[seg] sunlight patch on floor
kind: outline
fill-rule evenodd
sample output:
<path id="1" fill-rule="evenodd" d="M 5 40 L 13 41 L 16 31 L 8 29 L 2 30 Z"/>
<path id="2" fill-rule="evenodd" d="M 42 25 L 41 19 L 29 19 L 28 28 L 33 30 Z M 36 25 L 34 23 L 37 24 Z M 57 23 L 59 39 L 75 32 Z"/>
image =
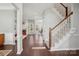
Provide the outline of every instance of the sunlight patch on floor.
<path id="1" fill-rule="evenodd" d="M 32 49 L 47 49 L 44 47 L 32 47 Z"/>

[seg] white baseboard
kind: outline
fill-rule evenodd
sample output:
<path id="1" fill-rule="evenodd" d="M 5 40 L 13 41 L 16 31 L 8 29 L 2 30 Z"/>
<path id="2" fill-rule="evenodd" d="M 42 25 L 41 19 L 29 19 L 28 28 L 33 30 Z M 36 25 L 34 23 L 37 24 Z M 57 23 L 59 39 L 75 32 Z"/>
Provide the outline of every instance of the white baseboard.
<path id="1" fill-rule="evenodd" d="M 15 43 L 4 43 L 4 45 L 15 45 Z"/>
<path id="2" fill-rule="evenodd" d="M 69 50 L 79 50 L 79 48 L 67 48 L 63 49 L 58 49 L 48 50 L 51 51 L 58 51 Z"/>
<path id="3" fill-rule="evenodd" d="M 17 51 L 17 54 L 21 54 L 23 50 L 23 48 L 19 51 Z"/>

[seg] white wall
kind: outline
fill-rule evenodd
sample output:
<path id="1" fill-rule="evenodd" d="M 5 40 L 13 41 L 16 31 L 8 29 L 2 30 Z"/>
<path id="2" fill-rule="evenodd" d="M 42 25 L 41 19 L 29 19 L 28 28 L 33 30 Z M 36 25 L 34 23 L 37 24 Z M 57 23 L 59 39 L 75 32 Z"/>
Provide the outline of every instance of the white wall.
<path id="1" fill-rule="evenodd" d="M 73 5 L 73 9 L 72 22 L 73 22 L 72 25 L 73 28 L 76 28 L 75 32 L 72 34 L 71 33 L 71 37 L 68 39 L 70 39 L 69 42 L 69 48 L 75 49 L 79 49 L 79 4 L 75 3 L 77 4 L 71 4 Z"/>
<path id="2" fill-rule="evenodd" d="M 73 11 L 72 9 L 73 13 L 73 17 L 72 15 L 73 24 L 72 22 L 73 27 L 77 28 L 78 30 L 79 28 L 78 24 L 79 26 L 79 19 L 78 21 L 79 17 L 79 4 L 77 3 L 76 5 L 75 3 L 71 5 L 73 5 Z"/>
<path id="3" fill-rule="evenodd" d="M 15 44 L 14 39 L 15 41 L 14 37 L 15 27 L 15 15 L 14 10 L 8 10 L 4 9 L 6 10 L 2 9 L 4 10 L 0 10 L 0 33 L 6 34 L 5 35 L 5 40 L 4 44 L 6 45 L 6 44 L 10 45 L 8 44 Z"/>
<path id="4" fill-rule="evenodd" d="M 0 32 L 14 32 L 14 28 L 15 22 L 14 24 L 15 18 L 14 14 L 15 16 L 14 11 L 10 10 L 0 10 Z"/>

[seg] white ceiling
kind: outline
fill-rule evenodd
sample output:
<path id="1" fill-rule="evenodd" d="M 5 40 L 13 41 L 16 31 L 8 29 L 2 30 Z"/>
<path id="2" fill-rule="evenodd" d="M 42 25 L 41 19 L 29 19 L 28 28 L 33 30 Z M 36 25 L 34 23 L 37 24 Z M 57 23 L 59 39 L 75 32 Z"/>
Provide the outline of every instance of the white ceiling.
<path id="1" fill-rule="evenodd" d="M 29 16 L 29 18 L 37 16 L 41 16 L 41 15 L 45 9 L 47 9 L 51 7 L 52 7 L 53 4 L 51 3 L 26 3 L 28 4 L 24 4 L 24 19 L 28 18 Z"/>
<path id="2" fill-rule="evenodd" d="M 0 3 L 0 10 L 14 10 L 15 9 L 13 5 L 10 3 Z"/>

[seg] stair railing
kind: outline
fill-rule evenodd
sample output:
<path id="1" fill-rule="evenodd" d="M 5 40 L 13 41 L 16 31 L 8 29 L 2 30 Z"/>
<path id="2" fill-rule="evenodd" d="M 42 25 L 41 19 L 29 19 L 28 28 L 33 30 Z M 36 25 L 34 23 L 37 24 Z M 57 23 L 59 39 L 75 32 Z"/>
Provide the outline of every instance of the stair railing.
<path id="1" fill-rule="evenodd" d="M 72 12 L 68 15 L 61 21 L 55 26 L 52 28 L 50 26 L 49 31 L 49 40 L 48 44 L 49 42 L 48 46 L 49 45 L 48 47 L 46 43 L 45 46 L 46 44 L 47 49 L 52 49 L 50 48 L 55 46 L 55 40 L 52 39 L 53 37 L 57 38 L 58 34 L 57 36 L 58 33 L 62 34 L 58 37 L 63 37 L 63 35 L 64 35 L 69 31 L 70 27 L 70 16 L 74 13 Z M 56 32 L 53 30 L 58 29 L 59 26 L 61 26 L 61 30 L 58 30 L 60 31 L 54 36 L 52 36 L 52 33 L 53 31 Z M 64 24 L 64 26 L 61 25 Z M 64 30 L 64 31 L 63 32 L 63 30 Z M 56 36 L 57 37 L 55 37 L 55 36 Z M 56 41 L 57 41 L 57 40 L 56 39 Z"/>

